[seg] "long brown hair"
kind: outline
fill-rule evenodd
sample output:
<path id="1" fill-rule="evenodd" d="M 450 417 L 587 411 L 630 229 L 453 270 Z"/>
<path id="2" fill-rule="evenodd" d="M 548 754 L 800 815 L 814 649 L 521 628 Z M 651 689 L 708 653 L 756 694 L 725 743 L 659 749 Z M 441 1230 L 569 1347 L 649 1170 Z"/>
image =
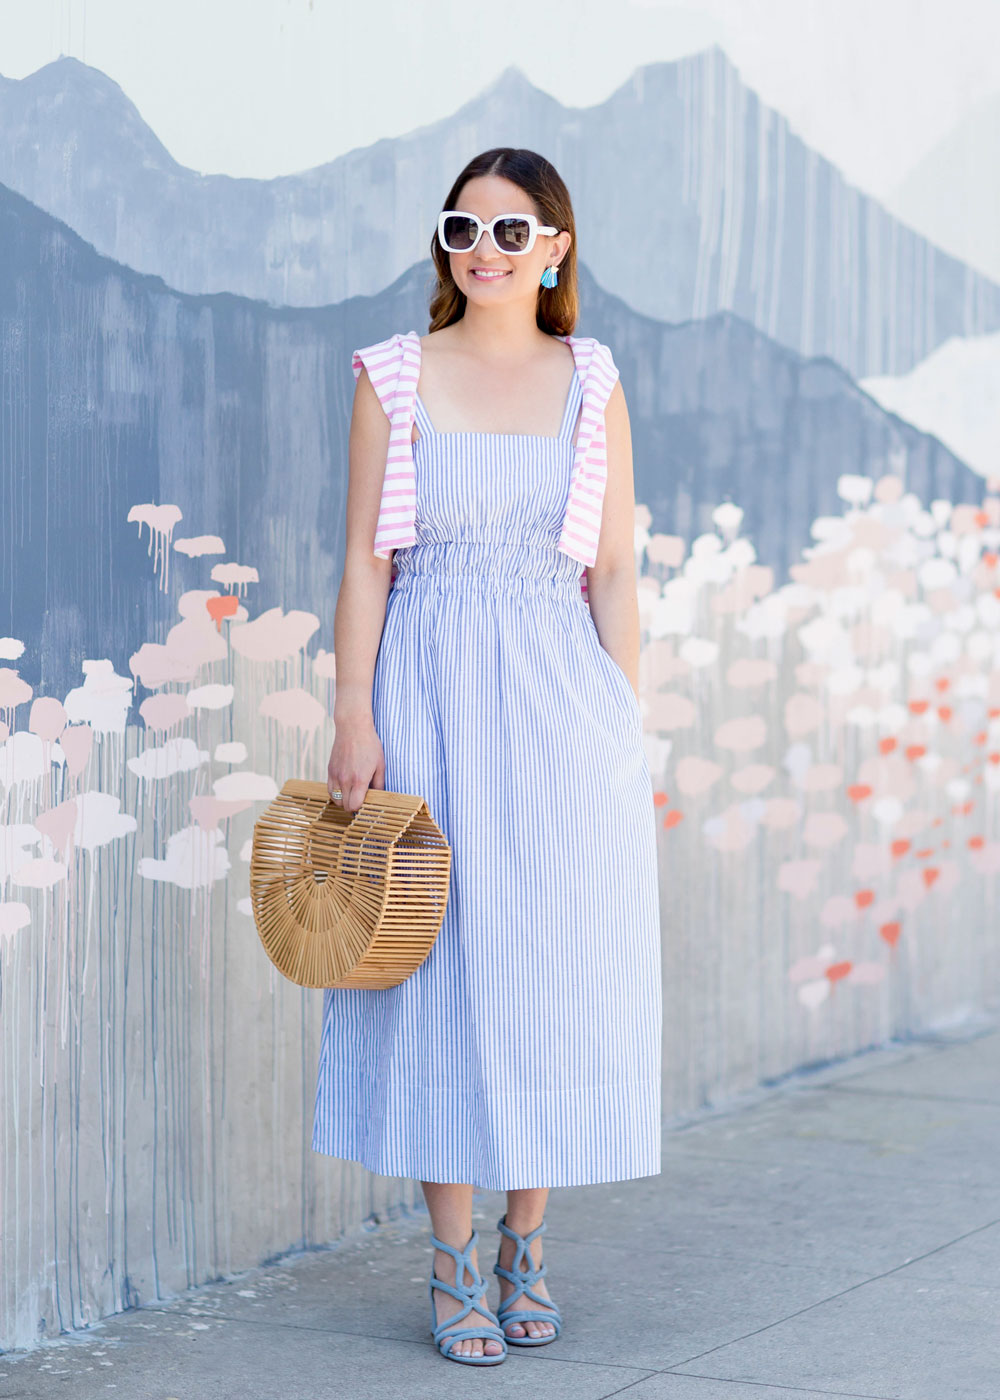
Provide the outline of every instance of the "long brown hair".
<path id="1" fill-rule="evenodd" d="M 498 175 L 514 183 L 534 200 L 540 222 L 570 233 L 572 242 L 559 264 L 557 287 L 549 288 L 539 285 L 536 303 L 536 324 L 548 334 L 572 335 L 579 313 L 575 221 L 568 189 L 553 165 L 543 156 L 529 149 L 500 147 L 488 150 L 472 158 L 459 175 L 448 193 L 442 210 L 455 208 L 462 190 L 469 180 L 482 175 Z M 441 247 L 436 227 L 429 246 L 437 275 L 437 282 L 429 302 L 430 333 L 462 319 L 468 299 L 457 286 L 451 274 L 448 252 Z"/>

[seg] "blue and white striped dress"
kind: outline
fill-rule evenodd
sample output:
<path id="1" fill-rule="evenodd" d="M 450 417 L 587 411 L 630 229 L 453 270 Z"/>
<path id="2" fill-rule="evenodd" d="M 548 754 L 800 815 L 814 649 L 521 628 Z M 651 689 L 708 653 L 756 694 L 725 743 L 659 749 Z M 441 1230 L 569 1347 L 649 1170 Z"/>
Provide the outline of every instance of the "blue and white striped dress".
<path id="1" fill-rule="evenodd" d="M 325 989 L 312 1148 L 388 1175 L 495 1190 L 582 1185 L 657 1174 L 661 1169 L 661 964 L 655 817 L 639 707 L 625 673 L 603 648 L 580 586 L 580 564 L 556 548 L 569 486 L 581 385 L 575 373 L 557 438 L 518 434 L 436 433 L 418 395 L 415 401 L 416 543 L 399 550 L 373 677 L 373 719 L 384 749 L 386 789 L 422 794 L 452 847 L 451 884 L 443 923 L 429 956 L 406 981 L 390 989 Z"/>

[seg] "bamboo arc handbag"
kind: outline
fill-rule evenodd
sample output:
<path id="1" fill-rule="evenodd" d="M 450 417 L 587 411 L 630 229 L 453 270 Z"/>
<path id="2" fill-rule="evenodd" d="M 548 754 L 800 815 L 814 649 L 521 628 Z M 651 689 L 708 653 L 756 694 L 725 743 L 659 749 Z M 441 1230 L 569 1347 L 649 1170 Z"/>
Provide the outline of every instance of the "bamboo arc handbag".
<path id="1" fill-rule="evenodd" d="M 449 889 L 452 849 L 420 796 L 369 788 L 357 813 L 348 812 L 331 800 L 327 783 L 290 778 L 254 825 L 250 871 L 251 903 L 256 926 L 268 957 L 284 976 L 303 987 L 384 988 L 402 983 L 428 955 L 442 923 Z"/>

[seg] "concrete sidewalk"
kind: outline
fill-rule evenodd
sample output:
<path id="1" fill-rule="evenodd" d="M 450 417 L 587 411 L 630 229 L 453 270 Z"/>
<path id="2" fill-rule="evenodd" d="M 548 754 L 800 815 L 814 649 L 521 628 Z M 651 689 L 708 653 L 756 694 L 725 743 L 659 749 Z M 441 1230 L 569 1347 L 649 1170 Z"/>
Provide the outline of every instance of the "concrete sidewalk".
<path id="1" fill-rule="evenodd" d="M 665 1133 L 662 1176 L 551 1192 L 546 1218 L 547 1283 L 566 1320 L 562 1338 L 535 1351 L 513 1348 L 500 1366 L 476 1369 L 438 1355 L 428 1333 L 429 1217 L 389 1223 L 358 1239 L 194 1291 L 168 1304 L 139 1308 L 28 1353 L 0 1355 L 0 1396 L 201 1400 L 375 1400 L 514 1395 L 591 1400 L 628 1393 L 629 1400 L 793 1400 L 797 1397 L 843 1396 L 901 1400 L 1000 1400 L 1000 1027 L 980 1027 L 885 1047 L 816 1071 L 799 1073 L 731 1108 Z M 494 1263 L 502 1193 L 477 1192 L 474 1205 L 490 1305 L 498 1304 Z"/>

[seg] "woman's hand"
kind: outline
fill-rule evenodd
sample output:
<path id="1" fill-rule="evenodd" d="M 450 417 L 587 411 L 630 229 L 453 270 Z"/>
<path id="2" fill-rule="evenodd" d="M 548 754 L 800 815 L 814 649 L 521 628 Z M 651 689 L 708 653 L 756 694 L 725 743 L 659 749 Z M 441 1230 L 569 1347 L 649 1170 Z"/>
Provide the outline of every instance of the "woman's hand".
<path id="1" fill-rule="evenodd" d="M 343 722 L 337 726 L 328 765 L 328 789 L 334 802 L 348 812 L 358 812 L 369 787 L 384 790 L 385 758 L 383 748 L 370 714 L 367 720 L 359 719 Z M 341 794 L 339 798 L 332 796 L 337 790 Z"/>

